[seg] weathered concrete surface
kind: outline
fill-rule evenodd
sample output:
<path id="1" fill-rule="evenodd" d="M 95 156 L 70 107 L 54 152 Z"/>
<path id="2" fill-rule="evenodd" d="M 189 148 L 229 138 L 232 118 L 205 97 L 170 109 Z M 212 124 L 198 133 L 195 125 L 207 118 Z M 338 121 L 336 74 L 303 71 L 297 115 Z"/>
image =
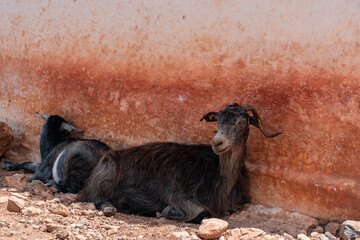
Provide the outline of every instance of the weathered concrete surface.
<path id="1" fill-rule="evenodd" d="M 39 134 L 43 122 L 34 115 L 36 111 L 63 116 L 76 126 L 86 130 L 86 137 L 100 138 L 115 148 L 152 141 L 172 141 L 192 143 L 209 143 L 216 126 L 198 121 L 204 113 L 222 108 L 232 102 L 253 104 L 261 114 L 267 128 L 271 130 L 284 130 L 284 135 L 268 140 L 253 128 L 248 144 L 248 164 L 251 174 L 253 201 L 308 213 L 315 216 L 360 219 L 360 208 L 356 208 L 360 197 L 360 140 L 359 104 L 360 48 L 360 4 L 356 1 L 337 0 L 303 1 L 233 1 L 122 1 L 118 3 L 114 1 L 21 1 L 3 0 L 0 5 L 0 120 L 8 123 L 14 131 L 17 145 L 29 159 L 38 158 L 32 154 L 38 147 Z"/>

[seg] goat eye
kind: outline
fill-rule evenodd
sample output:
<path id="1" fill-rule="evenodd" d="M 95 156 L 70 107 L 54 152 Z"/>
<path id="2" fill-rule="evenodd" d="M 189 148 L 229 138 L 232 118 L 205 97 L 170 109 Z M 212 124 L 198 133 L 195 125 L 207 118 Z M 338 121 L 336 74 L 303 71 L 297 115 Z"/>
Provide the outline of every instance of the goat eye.
<path id="1" fill-rule="evenodd" d="M 208 115 L 208 119 L 212 121 L 215 120 L 215 115 L 213 114 L 209 116 Z"/>
<path id="2" fill-rule="evenodd" d="M 218 131 L 214 131 L 215 135 Z"/>
<path id="3" fill-rule="evenodd" d="M 239 121 L 238 124 L 245 125 L 246 125 L 247 122 L 245 121 Z"/>

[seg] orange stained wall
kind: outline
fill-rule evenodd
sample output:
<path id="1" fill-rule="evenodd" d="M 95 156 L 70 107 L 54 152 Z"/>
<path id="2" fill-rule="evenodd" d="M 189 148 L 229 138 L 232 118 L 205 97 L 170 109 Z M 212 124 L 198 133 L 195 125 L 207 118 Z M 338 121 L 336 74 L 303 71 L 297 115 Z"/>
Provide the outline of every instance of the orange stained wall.
<path id="1" fill-rule="evenodd" d="M 115 148 L 131 146 L 151 141 L 172 141 L 188 143 L 210 143 L 217 125 L 198 121 L 206 112 L 219 110 L 229 103 L 251 104 L 257 108 L 263 118 L 265 127 L 271 131 L 283 130 L 285 134 L 269 140 L 252 128 L 248 143 L 247 165 L 251 174 L 251 193 L 253 202 L 304 212 L 314 216 L 360 219 L 360 106 L 359 85 L 360 61 L 360 1 L 342 0 L 332 1 L 324 0 L 294 1 L 272 0 L 254 1 L 250 0 L 198 1 L 79 1 L 1 0 L 0 6 L 0 119 L 12 127 L 16 138 L 14 150 L 20 152 L 23 159 L 40 161 L 38 146 L 39 136 L 43 121 L 35 116 L 35 112 L 60 115 L 76 126 L 86 130 L 85 137 L 101 139 Z"/>

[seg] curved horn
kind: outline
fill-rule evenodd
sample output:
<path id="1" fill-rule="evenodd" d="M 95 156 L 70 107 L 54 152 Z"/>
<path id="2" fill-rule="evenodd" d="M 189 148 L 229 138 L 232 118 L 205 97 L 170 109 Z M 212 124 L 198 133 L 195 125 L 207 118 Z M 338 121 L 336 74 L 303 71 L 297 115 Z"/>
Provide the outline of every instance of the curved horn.
<path id="1" fill-rule="evenodd" d="M 45 120 L 45 121 L 51 116 L 46 114 L 41 114 L 37 112 L 36 111 L 35 115 Z"/>
<path id="2" fill-rule="evenodd" d="M 74 131 L 79 133 L 83 133 L 84 131 L 85 130 L 80 130 L 76 128 L 70 124 L 65 122 L 62 122 L 61 125 L 60 130 L 63 130 L 69 132 Z"/>
<path id="3" fill-rule="evenodd" d="M 263 128 L 261 119 L 259 114 L 255 108 L 252 106 L 247 104 L 242 106 L 247 110 L 245 111 L 251 111 L 254 116 L 257 120 L 257 123 L 254 123 L 253 125 L 259 128 L 262 134 L 269 138 L 272 138 L 278 135 L 282 134 L 282 132 L 279 132 L 272 134 L 267 133 Z"/>

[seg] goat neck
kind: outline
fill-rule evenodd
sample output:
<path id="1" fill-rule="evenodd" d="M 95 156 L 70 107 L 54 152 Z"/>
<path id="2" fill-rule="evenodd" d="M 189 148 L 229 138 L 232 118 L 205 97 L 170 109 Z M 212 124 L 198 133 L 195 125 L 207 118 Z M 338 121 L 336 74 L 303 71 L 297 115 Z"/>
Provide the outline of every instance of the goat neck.
<path id="1" fill-rule="evenodd" d="M 220 165 L 220 175 L 223 180 L 222 183 L 224 188 L 224 185 L 228 193 L 230 193 L 236 183 L 242 168 L 244 164 L 244 159 L 246 152 L 246 148 L 244 143 L 238 143 L 240 144 L 235 144 L 231 147 L 229 151 L 228 151 L 223 154 L 219 155 Z"/>
<path id="2" fill-rule="evenodd" d="M 63 141 L 65 137 L 62 135 L 60 130 L 61 122 L 55 121 L 50 121 L 53 119 L 49 118 L 45 123 L 42 129 L 40 139 L 40 150 L 42 158 L 43 158 L 49 154 L 53 149 L 56 145 Z"/>

